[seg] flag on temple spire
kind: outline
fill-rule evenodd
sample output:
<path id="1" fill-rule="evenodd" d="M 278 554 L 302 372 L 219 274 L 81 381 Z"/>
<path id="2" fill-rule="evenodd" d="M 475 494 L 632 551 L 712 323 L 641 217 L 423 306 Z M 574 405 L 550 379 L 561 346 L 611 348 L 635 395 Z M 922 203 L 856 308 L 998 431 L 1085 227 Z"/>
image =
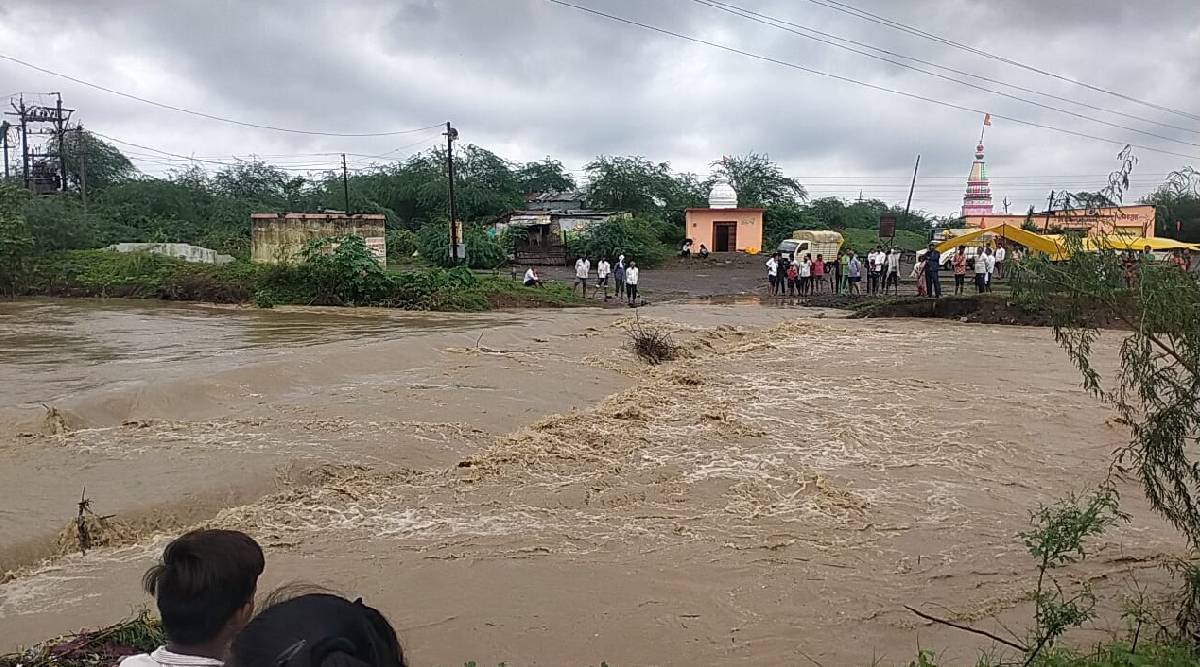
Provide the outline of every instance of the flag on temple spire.
<path id="1" fill-rule="evenodd" d="M 991 117 L 990 113 L 985 113 L 985 116 L 983 121 L 983 125 L 987 126 L 991 126 Z"/>

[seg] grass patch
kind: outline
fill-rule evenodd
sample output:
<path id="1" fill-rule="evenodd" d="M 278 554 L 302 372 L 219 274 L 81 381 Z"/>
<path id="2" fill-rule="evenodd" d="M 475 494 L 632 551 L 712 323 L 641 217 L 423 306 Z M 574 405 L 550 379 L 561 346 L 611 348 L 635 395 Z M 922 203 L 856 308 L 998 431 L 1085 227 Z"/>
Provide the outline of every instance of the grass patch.
<path id="1" fill-rule="evenodd" d="M 879 239 L 877 229 L 857 228 L 839 229 L 844 238 L 843 249 L 853 249 L 856 253 L 863 254 L 868 252 L 875 247 L 887 245 L 886 240 Z M 897 230 L 893 245 L 902 249 L 915 251 L 927 247 L 929 242 L 926 235 L 918 232 L 903 230 Z"/>

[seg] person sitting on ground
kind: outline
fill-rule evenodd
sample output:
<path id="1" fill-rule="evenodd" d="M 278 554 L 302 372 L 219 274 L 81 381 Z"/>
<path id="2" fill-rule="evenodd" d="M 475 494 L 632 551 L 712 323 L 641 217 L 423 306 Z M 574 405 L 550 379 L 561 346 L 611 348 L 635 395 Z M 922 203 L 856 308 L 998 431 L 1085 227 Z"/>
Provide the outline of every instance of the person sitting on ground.
<path id="1" fill-rule="evenodd" d="M 266 566 L 262 549 L 251 537 L 238 531 L 209 529 L 192 531 L 170 542 L 165 549 L 160 563 L 150 568 L 143 577 L 143 585 L 146 591 L 155 597 L 167 643 L 148 654 L 134 655 L 121 660 L 120 667 L 220 667 L 231 641 L 252 618 L 258 579 Z"/>
<path id="2" fill-rule="evenodd" d="M 361 598 L 352 602 L 332 593 L 309 593 L 271 605 L 254 618 L 234 640 L 229 651 L 228 667 L 406 667 L 407 663 L 393 627 L 379 611 L 364 604 Z"/>
<path id="3" fill-rule="evenodd" d="M 527 287 L 543 287 L 542 281 L 535 267 L 529 267 L 524 275 L 523 284 Z"/>
<path id="4" fill-rule="evenodd" d="M 699 257 L 703 259 L 708 257 L 710 253 L 706 246 L 702 243 L 699 248 L 699 252 L 698 253 Z"/>
<path id="5" fill-rule="evenodd" d="M 637 306 L 638 300 L 639 270 L 635 261 L 631 260 L 626 271 L 626 290 L 628 297 L 628 302 L 630 306 Z"/>
<path id="6" fill-rule="evenodd" d="M 685 239 L 682 246 L 680 253 L 680 257 L 685 258 L 690 258 L 692 251 L 691 249 L 693 244 L 691 239 Z"/>

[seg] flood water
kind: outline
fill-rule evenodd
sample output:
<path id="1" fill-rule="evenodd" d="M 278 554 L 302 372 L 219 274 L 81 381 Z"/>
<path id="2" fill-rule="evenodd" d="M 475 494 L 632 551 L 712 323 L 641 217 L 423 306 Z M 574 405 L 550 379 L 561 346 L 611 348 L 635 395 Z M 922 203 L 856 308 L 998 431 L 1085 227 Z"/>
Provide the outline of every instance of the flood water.
<path id="1" fill-rule="evenodd" d="M 497 318 L 455 314 L 432 314 L 373 309 L 288 308 L 272 310 L 152 301 L 31 300 L 0 303 L 0 402 L 5 406 L 54 401 L 80 391 L 138 381 L 152 373 L 161 381 L 165 374 L 186 373 L 199 364 L 209 369 L 232 366 L 248 360 L 261 361 L 303 347 L 336 342 L 346 346 L 447 329 L 468 330 L 497 323 Z"/>

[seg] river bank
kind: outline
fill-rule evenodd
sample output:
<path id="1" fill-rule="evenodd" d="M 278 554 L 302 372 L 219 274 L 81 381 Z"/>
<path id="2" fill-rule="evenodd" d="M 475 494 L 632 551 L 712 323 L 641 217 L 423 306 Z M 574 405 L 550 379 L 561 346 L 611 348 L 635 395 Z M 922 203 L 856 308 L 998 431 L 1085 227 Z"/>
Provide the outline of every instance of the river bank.
<path id="1" fill-rule="evenodd" d="M 973 660 L 979 638 L 922 624 L 902 606 L 928 604 L 954 619 L 1023 627 L 1031 564 L 1017 537 L 1031 508 L 1100 477 L 1110 451 L 1125 440 L 1108 411 L 1079 389 L 1075 373 L 1045 330 L 929 320 L 844 320 L 821 311 L 740 305 L 669 304 L 642 312 L 643 324 L 665 327 L 686 350 L 682 359 L 649 369 L 622 350 L 629 310 L 581 309 L 435 316 L 389 311 L 354 334 L 317 324 L 287 340 L 272 336 L 318 318 L 284 310 L 240 312 L 212 327 L 198 314 L 61 312 L 57 333 L 74 341 L 5 365 L 7 391 L 21 385 L 24 416 L 45 427 L 41 396 L 50 396 L 67 429 L 7 434 L 0 444 L 0 485 L 18 490 L 3 510 L 5 537 L 58 544 L 85 485 L 98 513 L 115 513 L 130 531 L 84 556 L 62 549 L 42 563 L 9 551 L 17 576 L 0 587 L 0 651 L 80 627 L 112 623 L 143 600 L 136 581 L 170 533 L 189 522 L 243 528 L 265 543 L 269 562 L 262 589 L 301 579 L 365 597 L 393 619 L 414 659 L 426 664 L 491 663 L 549 664 L 784 663 L 863 664 L 876 657 L 906 665 L 916 644 L 948 650 L 947 663 Z M 1129 573 L 1153 589 L 1162 583 L 1161 561 L 1180 547 L 1174 533 L 1146 510 L 1132 485 L 1123 496 L 1135 523 L 1111 533 L 1072 577 L 1094 582 L 1105 622 L 1115 623 Z M 166 346 L 159 358 L 141 361 L 118 343 L 140 332 Z M 94 352 L 92 362 L 51 356 L 60 348 Z M 1085 643 L 1098 635 L 1081 631 L 1071 641 Z M 167 346 L 167 330 L 187 339 Z M 1102 338 L 1100 348 L 1111 352 L 1118 341 Z"/>

